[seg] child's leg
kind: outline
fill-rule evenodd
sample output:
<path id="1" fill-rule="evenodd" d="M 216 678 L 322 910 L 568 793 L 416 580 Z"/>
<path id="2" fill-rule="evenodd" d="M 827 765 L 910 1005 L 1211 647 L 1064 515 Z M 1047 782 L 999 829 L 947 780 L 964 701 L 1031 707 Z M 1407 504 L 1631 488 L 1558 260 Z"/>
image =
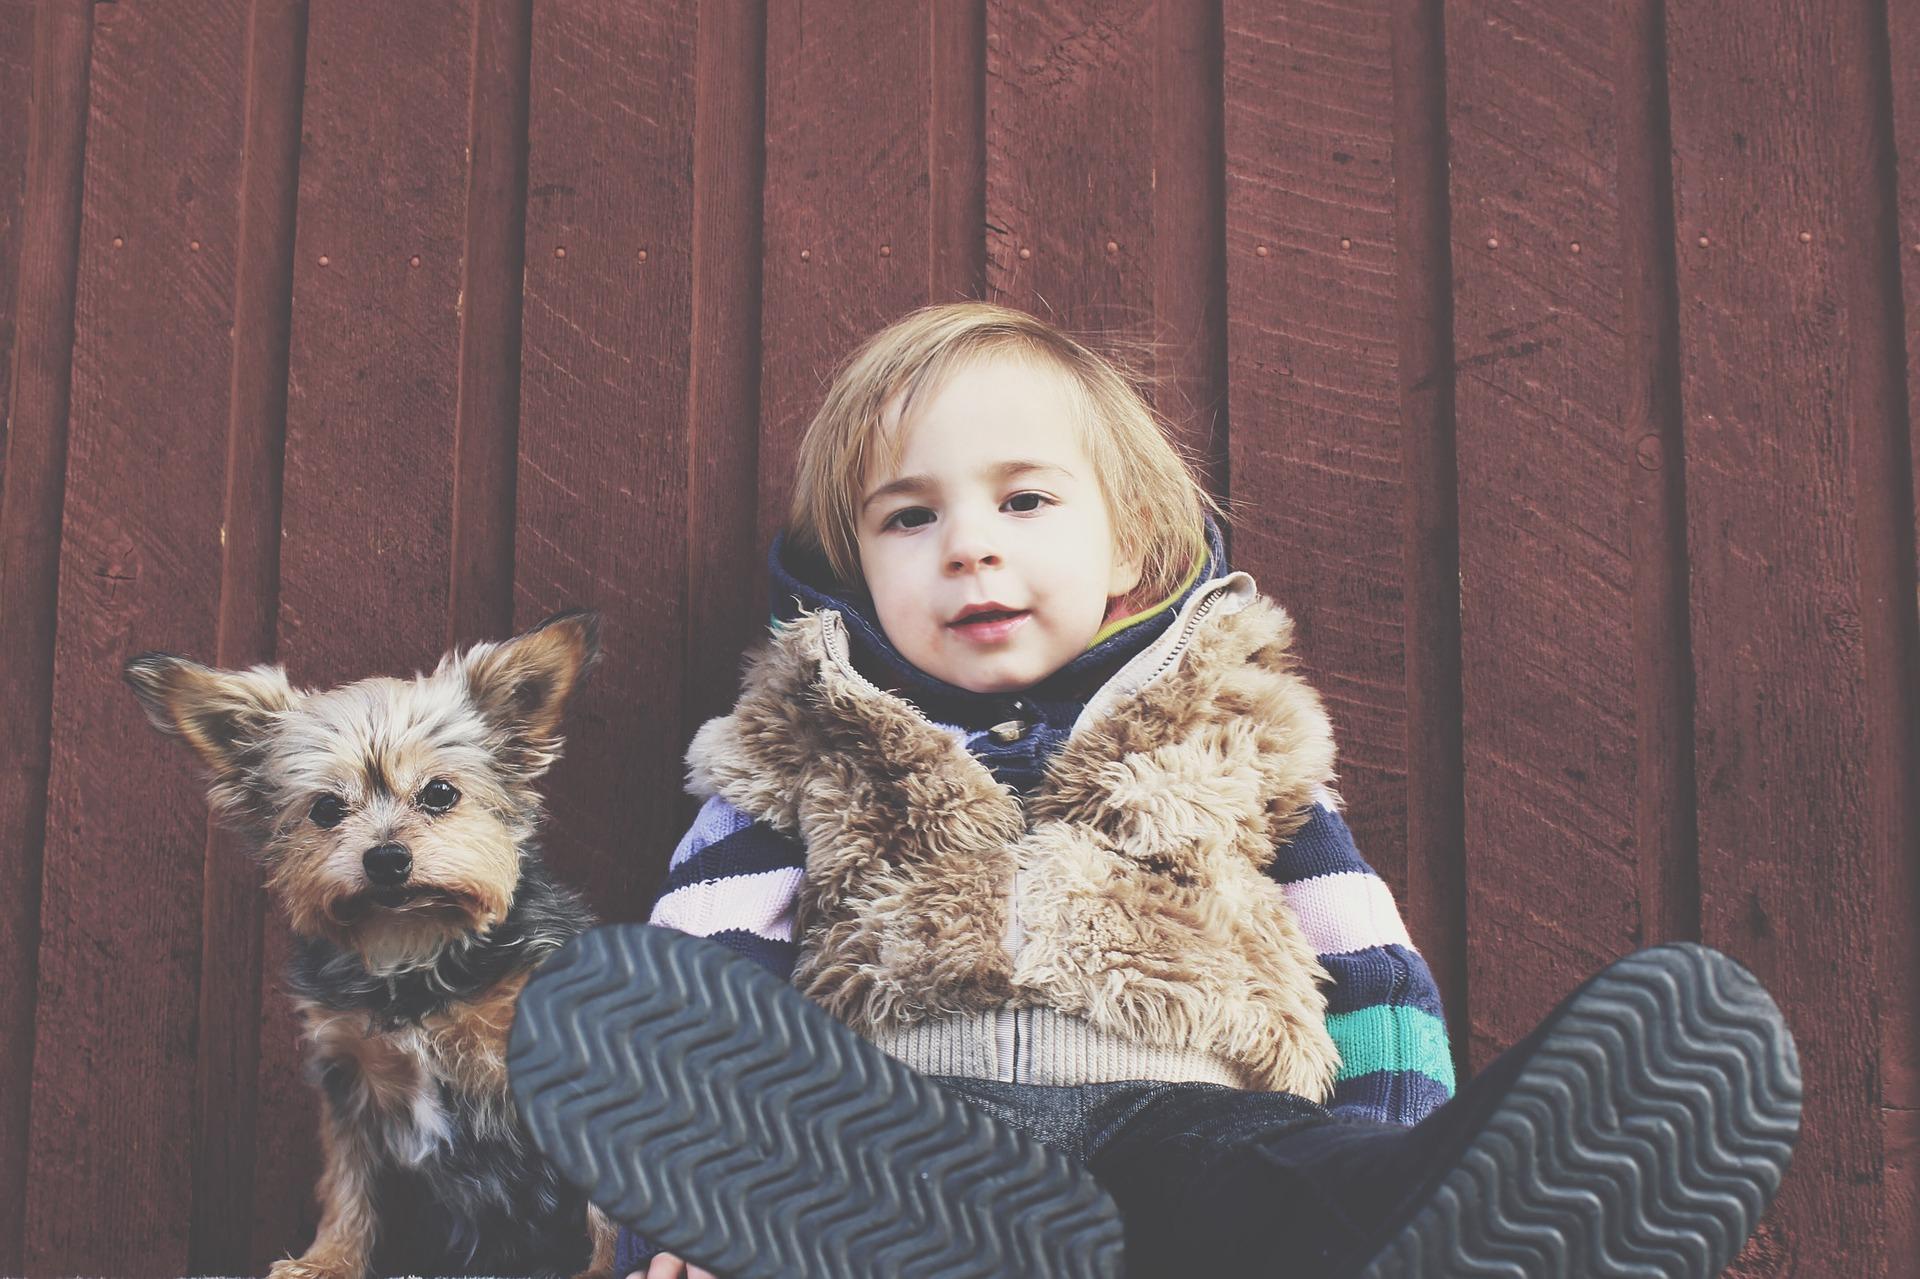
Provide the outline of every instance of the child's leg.
<path id="1" fill-rule="evenodd" d="M 509 1042 L 509 1077 L 519 1111 L 538 1147 L 605 1212 L 683 1258 L 732 1279 L 1007 1276 L 1113 1279 L 1120 1274 L 1121 1228 L 1112 1202 L 1088 1173 L 1059 1151 L 963 1102 L 865 1041 L 758 966 L 714 943 L 641 924 L 590 929 L 541 967 L 522 992 Z"/>
<path id="2" fill-rule="evenodd" d="M 1520 1276 L 1611 1275 L 1669 1279 L 1715 1276 L 1733 1258 L 1777 1189 L 1797 1133 L 1800 1086 L 1795 1050 L 1777 1009 L 1748 972 L 1724 956 L 1697 946 L 1667 946 L 1632 955 L 1599 973 L 1429 1119 L 1411 1130 L 1305 1113 L 1297 1098 L 1170 1087 L 1090 1119 L 1089 1167 L 1115 1197 L 1125 1219 L 1129 1273 L 1284 1273 L 1301 1276 Z"/>

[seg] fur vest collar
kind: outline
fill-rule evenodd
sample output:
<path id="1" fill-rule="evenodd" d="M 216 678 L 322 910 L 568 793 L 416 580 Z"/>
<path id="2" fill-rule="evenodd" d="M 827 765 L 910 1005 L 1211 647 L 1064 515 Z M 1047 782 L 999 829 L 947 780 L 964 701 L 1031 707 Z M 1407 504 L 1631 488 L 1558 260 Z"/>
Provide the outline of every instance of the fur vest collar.
<path id="1" fill-rule="evenodd" d="M 802 839 L 808 872 L 795 911 L 800 954 L 792 980 L 804 993 L 868 1037 L 930 1019 L 1012 1006 L 1047 1006 L 1145 1044 L 1205 1049 L 1236 1063 L 1255 1086 L 1325 1099 L 1339 1061 L 1325 1026 L 1324 972 L 1277 886 L 1263 873 L 1276 845 L 1303 825 L 1314 788 L 1331 782 L 1335 748 L 1320 697 L 1294 670 L 1291 619 L 1238 572 L 1195 590 L 1166 634 L 1115 674 L 1092 699 L 1024 808 L 955 737 L 854 671 L 837 611 L 805 612 L 750 658 L 736 709 L 699 730 L 687 756 L 691 792 L 721 796 L 748 815 Z"/>

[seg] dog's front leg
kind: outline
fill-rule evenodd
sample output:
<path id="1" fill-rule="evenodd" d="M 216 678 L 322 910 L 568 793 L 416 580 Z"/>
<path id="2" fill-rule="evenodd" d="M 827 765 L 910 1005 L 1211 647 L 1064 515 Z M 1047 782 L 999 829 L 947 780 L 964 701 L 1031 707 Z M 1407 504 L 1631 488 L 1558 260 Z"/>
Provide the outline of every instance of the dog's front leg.
<path id="1" fill-rule="evenodd" d="M 599 1209 L 590 1204 L 587 1210 L 587 1222 L 593 1249 L 588 1267 L 572 1279 L 610 1279 L 613 1275 L 618 1226 Z"/>
<path id="2" fill-rule="evenodd" d="M 374 1158 L 364 1133 L 350 1122 L 343 1122 L 330 1097 L 323 1097 L 322 1139 L 324 1166 L 318 1190 L 322 1211 L 314 1242 L 299 1259 L 287 1258 L 271 1266 L 268 1279 L 364 1279 L 375 1243 L 377 1223 L 372 1197 L 375 1169 Z"/>

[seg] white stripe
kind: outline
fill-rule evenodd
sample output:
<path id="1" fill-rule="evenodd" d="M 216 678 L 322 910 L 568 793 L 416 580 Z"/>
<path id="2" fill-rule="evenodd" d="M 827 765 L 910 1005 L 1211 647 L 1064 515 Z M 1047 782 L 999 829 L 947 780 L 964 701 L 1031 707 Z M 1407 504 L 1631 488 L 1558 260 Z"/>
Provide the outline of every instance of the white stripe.
<path id="1" fill-rule="evenodd" d="M 655 905 L 649 923 L 702 937 L 731 929 L 744 929 L 771 941 L 792 941 L 793 932 L 793 905 L 804 876 L 803 868 L 781 868 L 690 885 L 661 896 Z"/>
<path id="2" fill-rule="evenodd" d="M 1397 944 L 1412 949 L 1412 942 L 1387 885 L 1377 876 L 1366 872 L 1342 872 L 1283 885 L 1283 891 L 1311 945 L 1318 954 L 1342 954 L 1377 946 Z"/>

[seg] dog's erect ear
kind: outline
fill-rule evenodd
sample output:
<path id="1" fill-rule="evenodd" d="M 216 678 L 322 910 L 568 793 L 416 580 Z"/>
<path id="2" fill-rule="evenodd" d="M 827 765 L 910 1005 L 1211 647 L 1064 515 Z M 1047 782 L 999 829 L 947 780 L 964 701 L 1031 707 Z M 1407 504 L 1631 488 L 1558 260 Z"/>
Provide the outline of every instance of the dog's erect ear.
<path id="1" fill-rule="evenodd" d="M 280 667 L 263 665 L 240 671 L 214 669 L 167 653 L 144 653 L 126 662 L 123 674 L 157 728 L 186 740 L 213 772 L 217 790 L 235 787 L 258 759 L 260 747 L 269 732 L 273 718 L 300 700 Z"/>
<path id="2" fill-rule="evenodd" d="M 449 660 L 464 673 L 470 696 L 481 713 L 504 737 L 511 765 L 530 778 L 545 772 L 559 755 L 562 741 L 558 732 L 565 703 L 599 653 L 597 613 L 578 608 L 553 615 L 530 630 L 504 642 L 481 644 Z"/>

